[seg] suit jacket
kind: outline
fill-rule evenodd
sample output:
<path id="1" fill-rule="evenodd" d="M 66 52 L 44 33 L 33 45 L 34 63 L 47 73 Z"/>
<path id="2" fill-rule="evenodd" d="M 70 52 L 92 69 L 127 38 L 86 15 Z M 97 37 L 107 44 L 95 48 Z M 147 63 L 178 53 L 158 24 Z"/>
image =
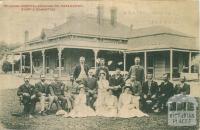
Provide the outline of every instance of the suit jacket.
<path id="1" fill-rule="evenodd" d="M 35 84 L 35 88 L 36 94 L 42 93 L 47 94 L 48 94 L 47 88 L 48 90 L 48 84 L 46 83 L 42 84 L 41 80 L 40 82 L 39 82 Z"/>
<path id="2" fill-rule="evenodd" d="M 106 79 L 109 80 L 109 71 L 108 67 L 104 66 L 99 66 L 96 71 L 96 77 L 99 77 L 99 74 L 101 70 L 105 71 L 106 75 Z"/>
<path id="3" fill-rule="evenodd" d="M 142 96 L 147 95 L 151 96 L 155 95 L 158 96 L 159 88 L 157 82 L 153 81 L 152 82 L 150 88 L 150 94 L 149 92 L 149 88 L 148 81 L 147 81 L 143 83 L 142 90 L 142 95 L 141 93 Z"/>
<path id="4" fill-rule="evenodd" d="M 23 93 L 28 93 L 31 97 L 34 93 L 35 95 L 35 87 L 33 85 L 29 84 L 28 88 L 25 84 L 23 84 L 18 88 L 17 93 L 18 97 L 19 96 L 23 95 Z"/>
<path id="5" fill-rule="evenodd" d="M 85 81 L 86 91 L 91 90 L 97 91 L 97 79 L 94 77 L 90 78 L 89 76 Z"/>
<path id="6" fill-rule="evenodd" d="M 119 96 L 122 92 L 122 88 L 125 84 L 124 80 L 122 75 L 120 75 L 117 79 L 116 77 L 115 73 L 114 76 L 113 74 L 109 81 L 109 86 L 111 87 L 118 86 L 122 87 L 117 90 L 113 90 L 113 94 L 117 96 Z"/>
<path id="7" fill-rule="evenodd" d="M 74 79 L 77 79 L 81 71 L 81 65 L 80 64 L 76 66 L 73 74 Z M 87 76 L 88 74 L 89 68 L 85 63 L 84 66 L 84 70 L 86 74 Z"/>
<path id="8" fill-rule="evenodd" d="M 136 80 L 141 82 L 142 84 L 144 81 L 144 68 L 143 67 L 139 65 L 140 66 L 136 65 L 132 65 L 134 66 L 131 66 L 129 70 L 128 77 L 129 78 L 132 76 L 130 75 L 135 75 L 136 76 Z"/>
<path id="9" fill-rule="evenodd" d="M 18 88 L 17 93 L 18 96 L 22 96 L 21 102 L 24 104 L 30 103 L 31 100 L 31 96 L 34 95 L 35 93 L 35 89 L 33 85 L 29 84 L 28 88 L 25 84 L 23 84 Z M 30 96 L 23 96 L 23 93 L 28 93 Z"/>
<path id="10" fill-rule="evenodd" d="M 65 84 L 61 82 L 52 82 L 49 86 L 49 92 L 52 96 L 56 95 L 54 96 L 64 96 L 65 86 Z"/>
<path id="11" fill-rule="evenodd" d="M 178 84 L 176 85 L 174 90 L 175 94 L 181 94 L 181 93 L 189 95 L 190 93 L 190 85 L 186 83 L 185 82 L 182 88 L 181 85 L 182 84 Z"/>
<path id="12" fill-rule="evenodd" d="M 172 97 L 174 94 L 174 90 L 173 83 L 172 83 L 168 81 L 166 84 L 163 82 L 159 85 L 159 95 L 165 94 L 165 97 L 168 98 Z"/>

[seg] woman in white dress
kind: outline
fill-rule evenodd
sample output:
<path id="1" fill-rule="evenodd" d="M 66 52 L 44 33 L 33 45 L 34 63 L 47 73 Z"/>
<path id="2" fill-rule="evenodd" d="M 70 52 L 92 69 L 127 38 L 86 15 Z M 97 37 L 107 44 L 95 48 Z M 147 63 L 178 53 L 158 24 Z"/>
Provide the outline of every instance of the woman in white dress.
<path id="1" fill-rule="evenodd" d="M 148 116 L 148 115 L 139 110 L 139 98 L 136 96 L 134 96 L 132 95 L 130 90 L 132 89 L 130 87 L 126 85 L 124 88 L 124 92 L 120 95 L 119 99 L 118 108 L 118 116 L 123 118 L 138 117 Z"/>
<path id="2" fill-rule="evenodd" d="M 99 73 L 99 80 L 97 81 L 98 87 L 98 92 L 97 99 L 95 105 L 96 103 L 95 107 L 96 105 L 96 113 L 98 116 L 102 116 L 104 115 L 105 103 L 106 96 L 108 95 L 107 89 L 109 88 L 109 83 L 107 79 L 106 81 L 106 75 L 105 71 L 101 70 Z"/>
<path id="3" fill-rule="evenodd" d="M 117 97 L 113 95 L 112 88 L 108 88 L 107 90 L 109 94 L 106 96 L 106 99 L 104 103 L 104 111 L 103 116 L 108 117 L 117 117 L 118 101 Z"/>
<path id="4" fill-rule="evenodd" d="M 92 116 L 96 116 L 95 111 L 93 109 L 86 105 L 86 98 L 85 87 L 82 83 L 79 87 L 80 89 L 79 94 L 76 96 L 74 104 L 74 108 L 68 115 L 67 113 L 63 116 L 66 117 L 73 117 L 71 118 L 78 117 L 85 117 Z"/>

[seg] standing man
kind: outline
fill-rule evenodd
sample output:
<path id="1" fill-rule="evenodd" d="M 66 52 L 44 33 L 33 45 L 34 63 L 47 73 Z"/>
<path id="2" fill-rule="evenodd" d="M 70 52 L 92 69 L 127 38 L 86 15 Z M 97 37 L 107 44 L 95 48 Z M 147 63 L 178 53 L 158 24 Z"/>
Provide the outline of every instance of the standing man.
<path id="1" fill-rule="evenodd" d="M 96 77 L 98 77 L 101 70 L 103 70 L 106 74 L 106 79 L 109 80 L 109 70 L 107 66 L 105 66 L 105 59 L 104 58 L 100 58 L 100 66 L 97 68 L 96 73 Z"/>
<path id="2" fill-rule="evenodd" d="M 55 102 L 58 109 L 57 113 L 61 113 L 59 111 L 63 109 L 64 111 L 64 109 L 71 110 L 72 106 L 72 104 L 70 98 L 67 96 L 65 96 L 65 84 L 60 81 L 59 82 L 58 75 L 54 75 L 54 82 L 52 82 L 49 86 L 50 95 L 53 96 L 54 101 L 53 99 L 54 103 Z M 61 101 L 61 105 L 60 103 L 59 101 Z"/>
<path id="3" fill-rule="evenodd" d="M 138 81 L 136 81 L 136 76 L 135 75 L 131 75 L 130 79 L 127 80 L 126 83 L 130 84 L 131 90 L 133 95 L 136 96 L 140 96 L 141 95 L 142 87 L 140 82 Z"/>
<path id="4" fill-rule="evenodd" d="M 140 101 L 141 100 L 142 109 L 146 112 L 152 112 L 152 111 L 157 100 L 158 92 L 159 90 L 157 82 L 153 81 L 153 75 L 149 73 L 148 75 L 147 73 L 147 81 L 143 83 L 141 97 Z"/>
<path id="5" fill-rule="evenodd" d="M 140 58 L 139 57 L 135 57 L 135 65 L 131 66 L 128 74 L 128 78 L 132 77 L 131 76 L 131 75 L 135 75 L 136 77 L 136 81 L 139 81 L 142 85 L 144 81 L 144 69 L 140 64 Z"/>
<path id="6" fill-rule="evenodd" d="M 121 74 L 121 70 L 118 68 L 117 67 L 114 76 L 113 74 L 109 81 L 109 86 L 111 87 L 114 97 L 115 95 L 118 99 L 119 97 L 122 92 L 122 88 L 125 84 L 123 77 Z"/>
<path id="7" fill-rule="evenodd" d="M 85 57 L 81 56 L 79 60 L 80 62 L 80 64 L 76 66 L 74 72 L 73 77 L 76 81 L 77 78 L 83 80 L 87 78 L 88 74 L 89 67 L 85 64 Z"/>
<path id="8" fill-rule="evenodd" d="M 175 94 L 180 94 L 189 95 L 190 93 L 190 85 L 185 82 L 186 80 L 185 76 L 181 76 L 180 79 L 180 83 L 178 83 L 175 87 L 175 91 L 174 89 Z"/>
<path id="9" fill-rule="evenodd" d="M 48 112 L 51 108 L 51 106 L 53 102 L 53 97 L 49 95 L 48 90 L 47 92 L 48 88 L 48 85 L 45 80 L 45 75 L 40 75 L 40 80 L 39 82 L 35 84 L 35 90 L 36 96 L 40 102 L 41 106 L 41 109 L 39 113 L 42 115 L 45 115 L 45 102 L 47 101 L 49 102 L 47 110 Z"/>
<path id="10" fill-rule="evenodd" d="M 87 98 L 86 96 L 87 100 L 87 105 L 94 109 L 94 102 L 96 101 L 97 97 L 97 79 L 94 77 L 93 72 L 91 69 L 88 71 L 88 79 L 87 77 L 85 84 L 86 88 L 86 92 L 87 96 L 86 94 Z"/>
<path id="11" fill-rule="evenodd" d="M 20 96 L 21 101 L 24 106 L 23 113 L 24 115 L 29 117 L 30 118 L 34 117 L 31 115 L 34 113 L 36 102 L 35 94 L 35 90 L 34 86 L 29 83 L 30 81 L 30 76 L 26 76 L 24 79 L 24 84 L 23 84 L 19 87 L 17 91 L 17 95 Z"/>
<path id="12" fill-rule="evenodd" d="M 173 96 L 174 94 L 173 82 L 172 84 L 169 80 L 169 78 L 168 74 L 164 74 L 163 77 L 163 81 L 159 86 L 160 91 L 159 91 L 158 106 L 157 106 L 159 111 L 166 111 L 167 109 L 166 104 L 169 98 Z"/>

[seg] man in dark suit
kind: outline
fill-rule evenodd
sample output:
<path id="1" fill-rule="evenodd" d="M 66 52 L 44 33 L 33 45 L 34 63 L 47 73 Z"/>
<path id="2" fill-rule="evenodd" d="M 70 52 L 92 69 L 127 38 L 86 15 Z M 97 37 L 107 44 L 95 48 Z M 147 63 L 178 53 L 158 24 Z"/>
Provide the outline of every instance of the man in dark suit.
<path id="1" fill-rule="evenodd" d="M 85 89 L 86 91 L 87 105 L 94 109 L 94 102 L 96 101 L 97 97 L 97 80 L 94 76 L 93 71 L 90 69 L 88 72 L 88 77 L 86 79 L 84 84 L 85 84 L 86 89 Z"/>
<path id="2" fill-rule="evenodd" d="M 125 84 L 123 77 L 121 74 L 121 70 L 118 68 L 117 67 L 114 76 L 113 74 L 109 81 L 109 85 L 111 88 L 114 96 L 117 96 L 118 99 L 119 97 L 122 92 L 122 88 Z"/>
<path id="3" fill-rule="evenodd" d="M 143 111 L 148 112 L 152 112 L 153 109 L 152 109 L 154 106 L 157 100 L 158 92 L 159 90 L 157 82 L 153 81 L 153 77 L 152 74 L 148 73 L 150 74 L 147 74 L 147 81 L 143 83 L 141 97 L 140 102 L 141 100 L 142 109 Z"/>
<path id="4" fill-rule="evenodd" d="M 106 79 L 109 80 L 109 70 L 107 66 L 105 66 L 105 59 L 104 58 L 100 58 L 100 66 L 97 68 L 96 73 L 96 77 L 99 77 L 99 74 L 102 69 L 106 74 Z"/>
<path id="5" fill-rule="evenodd" d="M 80 61 L 79 59 L 80 63 L 80 64 L 76 66 L 73 74 L 73 78 L 76 80 L 78 78 L 83 80 L 87 78 L 88 74 L 89 68 L 85 63 L 85 57 L 80 57 Z"/>
<path id="6" fill-rule="evenodd" d="M 169 80 L 169 78 L 168 74 L 164 74 L 163 77 L 163 81 L 159 86 L 159 94 L 158 101 L 157 110 L 161 112 L 162 111 L 166 111 L 167 109 L 166 104 L 169 98 L 173 96 L 174 95 L 174 91 L 173 82 L 172 84 Z"/>
<path id="7" fill-rule="evenodd" d="M 35 84 L 35 88 L 36 98 L 38 98 L 38 101 L 39 99 L 41 105 L 41 109 L 39 113 L 42 115 L 43 115 L 47 114 L 45 112 L 45 102 L 47 101 L 49 102 L 48 106 L 47 111 L 49 111 L 53 102 L 54 98 L 51 96 L 50 95 L 48 91 L 47 92 L 48 88 L 48 85 L 45 81 L 45 75 L 40 75 L 40 80 L 42 81 L 39 81 L 39 82 Z"/>
<path id="8" fill-rule="evenodd" d="M 36 102 L 37 102 L 35 96 L 36 98 L 35 94 L 35 90 L 34 86 L 29 83 L 30 79 L 30 76 L 26 76 L 24 79 L 24 81 L 25 83 L 20 86 L 17 91 L 17 95 L 20 96 L 21 101 L 24 106 L 23 113 L 24 115 L 29 117 L 30 118 L 34 117 L 31 115 L 34 113 Z"/>
<path id="9" fill-rule="evenodd" d="M 49 90 L 51 97 L 52 95 L 54 99 L 53 101 L 55 102 L 58 109 L 57 113 L 59 113 L 60 110 L 64 110 L 67 109 L 68 111 L 71 110 L 72 106 L 72 103 L 70 97 L 65 95 L 65 84 L 61 82 L 58 78 L 58 75 L 54 75 L 54 80 L 49 86 Z M 61 101 L 61 105 L 60 103 Z"/>
<path id="10" fill-rule="evenodd" d="M 137 57 L 135 59 L 135 65 L 131 66 L 129 70 L 128 77 L 129 78 L 132 76 L 130 75 L 135 75 L 136 77 L 136 81 L 138 81 L 142 84 L 144 81 L 144 69 L 140 64 L 140 59 L 141 58 Z"/>
<path id="11" fill-rule="evenodd" d="M 180 79 L 180 83 L 179 83 L 176 85 L 175 86 L 174 93 L 176 94 L 180 94 L 189 95 L 190 93 L 190 85 L 185 82 L 186 80 L 185 76 L 181 76 Z"/>

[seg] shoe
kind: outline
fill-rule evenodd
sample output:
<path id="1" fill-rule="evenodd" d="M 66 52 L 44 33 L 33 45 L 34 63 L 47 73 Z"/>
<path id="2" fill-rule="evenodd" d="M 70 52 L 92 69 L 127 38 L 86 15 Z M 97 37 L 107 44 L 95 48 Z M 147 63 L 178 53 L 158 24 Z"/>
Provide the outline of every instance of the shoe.
<path id="1" fill-rule="evenodd" d="M 41 114 L 41 116 L 46 116 L 47 114 L 43 111 L 39 114 Z"/>

